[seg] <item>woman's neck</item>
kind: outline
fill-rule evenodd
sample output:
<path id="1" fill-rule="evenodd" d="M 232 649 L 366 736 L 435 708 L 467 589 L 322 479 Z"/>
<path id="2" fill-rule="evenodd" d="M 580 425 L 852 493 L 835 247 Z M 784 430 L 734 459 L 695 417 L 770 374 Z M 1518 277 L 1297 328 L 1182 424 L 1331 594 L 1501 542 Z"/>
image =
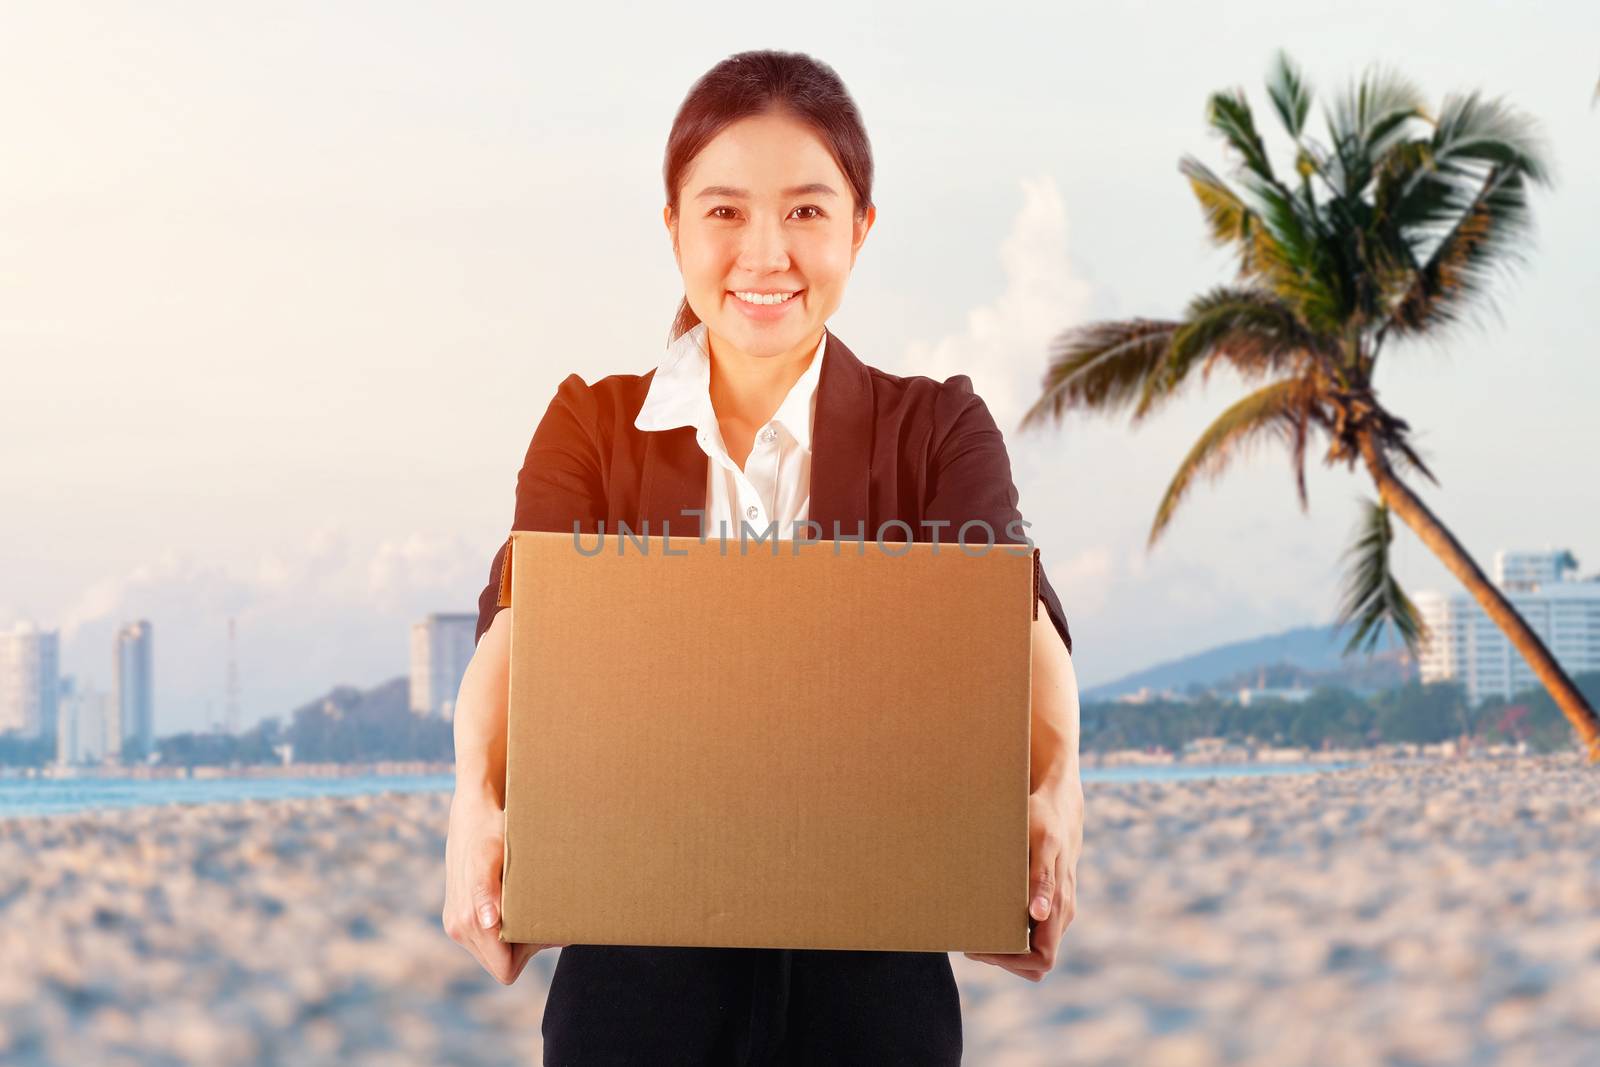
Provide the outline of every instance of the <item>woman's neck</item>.
<path id="1" fill-rule="evenodd" d="M 764 357 L 752 356 L 725 342 L 714 339 L 707 333 L 711 356 L 710 397 L 719 422 L 754 429 L 770 420 L 794 385 L 807 370 L 821 340 L 820 333 L 786 353 Z"/>

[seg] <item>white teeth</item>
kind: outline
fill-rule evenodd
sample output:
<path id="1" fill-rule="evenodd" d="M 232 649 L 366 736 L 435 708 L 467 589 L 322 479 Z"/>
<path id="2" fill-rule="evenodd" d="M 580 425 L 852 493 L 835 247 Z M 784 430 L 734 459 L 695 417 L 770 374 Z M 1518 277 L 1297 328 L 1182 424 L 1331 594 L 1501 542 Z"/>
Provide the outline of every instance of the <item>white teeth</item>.
<path id="1" fill-rule="evenodd" d="M 736 292 L 733 294 L 740 299 L 753 304 L 773 305 L 785 302 L 793 297 L 794 293 L 764 295 L 751 292 Z"/>

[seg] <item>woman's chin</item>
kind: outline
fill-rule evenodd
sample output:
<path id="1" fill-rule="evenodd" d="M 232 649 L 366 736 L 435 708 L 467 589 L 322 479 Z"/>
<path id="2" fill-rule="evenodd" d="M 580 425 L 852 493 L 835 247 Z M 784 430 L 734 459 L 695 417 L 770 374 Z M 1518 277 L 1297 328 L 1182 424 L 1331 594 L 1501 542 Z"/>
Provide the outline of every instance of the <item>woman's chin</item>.
<path id="1" fill-rule="evenodd" d="M 708 327 L 712 332 L 724 337 L 751 355 L 773 355 L 788 351 L 803 342 L 815 327 L 797 317 L 779 322 L 753 322 L 736 313 L 731 316 L 718 316 L 717 321 L 708 322 Z"/>

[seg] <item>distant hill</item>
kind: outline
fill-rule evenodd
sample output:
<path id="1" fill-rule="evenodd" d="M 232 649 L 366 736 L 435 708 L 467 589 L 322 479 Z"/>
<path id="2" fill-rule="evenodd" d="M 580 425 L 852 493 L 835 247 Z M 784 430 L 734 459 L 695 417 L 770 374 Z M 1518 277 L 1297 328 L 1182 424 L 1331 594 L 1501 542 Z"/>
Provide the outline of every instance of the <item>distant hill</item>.
<path id="1" fill-rule="evenodd" d="M 296 762 L 344 762 L 389 759 L 450 760 L 453 754 L 453 725 L 440 717 L 414 714 L 409 708 L 409 679 L 402 675 L 366 690 L 350 686 L 335 686 L 329 693 L 294 710 L 282 739 L 292 744 Z"/>
<path id="2" fill-rule="evenodd" d="M 325 695 L 314 699 L 291 712 L 288 721 L 293 722 L 318 713 L 339 719 L 347 716 L 375 721 L 402 720 L 411 714 L 409 706 L 409 678 L 402 675 L 365 690 L 349 685 L 336 685 Z"/>
<path id="3" fill-rule="evenodd" d="M 1308 626 L 1222 645 L 1148 667 L 1113 681 L 1081 691 L 1083 701 L 1110 701 L 1148 687 L 1153 692 L 1168 690 L 1193 693 L 1204 690 L 1227 690 L 1264 685 L 1268 687 L 1338 685 L 1362 694 L 1398 686 L 1415 675 L 1416 667 L 1392 628 L 1386 627 L 1372 654 L 1358 653 L 1345 657 L 1340 654 L 1352 630 L 1328 626 Z"/>

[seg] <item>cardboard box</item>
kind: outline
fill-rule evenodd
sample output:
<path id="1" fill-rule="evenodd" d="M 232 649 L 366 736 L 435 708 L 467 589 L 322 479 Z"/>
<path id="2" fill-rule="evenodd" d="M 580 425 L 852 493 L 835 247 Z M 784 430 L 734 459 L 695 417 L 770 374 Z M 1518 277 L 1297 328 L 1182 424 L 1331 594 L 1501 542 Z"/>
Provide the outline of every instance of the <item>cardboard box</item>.
<path id="1" fill-rule="evenodd" d="M 502 941 L 571 944 L 1011 952 L 1029 950 L 1027 797 L 1030 777 L 1031 623 L 1037 616 L 1038 551 L 1030 545 L 794 540 L 741 543 L 731 539 L 516 531 L 510 537 L 498 602 L 512 611 Z"/>

